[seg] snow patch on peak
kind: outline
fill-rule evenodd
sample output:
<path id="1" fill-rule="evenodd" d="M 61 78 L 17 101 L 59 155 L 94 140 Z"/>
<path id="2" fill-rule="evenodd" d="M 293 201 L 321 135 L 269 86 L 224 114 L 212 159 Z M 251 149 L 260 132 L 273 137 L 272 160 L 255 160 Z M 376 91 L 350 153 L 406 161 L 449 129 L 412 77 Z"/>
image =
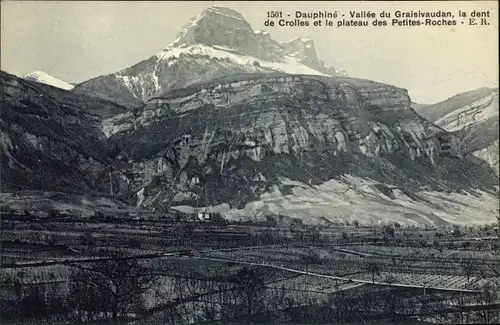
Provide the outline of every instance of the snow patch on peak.
<path id="1" fill-rule="evenodd" d="M 252 56 L 233 53 L 219 49 L 215 47 L 200 44 L 196 44 L 184 48 L 170 47 L 157 54 L 158 61 L 165 61 L 177 59 L 182 55 L 201 55 L 208 56 L 213 59 L 228 60 L 240 65 L 254 65 L 256 61 L 260 67 L 267 68 L 277 71 L 292 74 L 302 74 L 330 76 L 303 65 L 294 58 L 290 56 L 285 56 L 283 60 L 279 62 L 272 62 L 263 60 Z"/>
<path id="2" fill-rule="evenodd" d="M 23 78 L 29 80 L 45 84 L 62 89 L 66 90 L 70 90 L 74 88 L 74 86 L 64 81 L 54 77 L 42 71 L 35 71 L 25 75 L 24 76 Z"/>

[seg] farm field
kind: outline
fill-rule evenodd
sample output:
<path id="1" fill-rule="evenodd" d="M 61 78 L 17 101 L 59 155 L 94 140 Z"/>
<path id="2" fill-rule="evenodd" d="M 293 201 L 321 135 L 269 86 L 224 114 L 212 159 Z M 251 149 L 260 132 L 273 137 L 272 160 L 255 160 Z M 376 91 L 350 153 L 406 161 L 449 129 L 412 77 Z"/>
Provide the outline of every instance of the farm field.
<path id="1" fill-rule="evenodd" d="M 457 289 L 476 290 L 492 282 L 488 279 L 476 277 L 470 277 L 469 279 L 465 276 L 450 276 L 446 275 L 424 274 L 406 273 L 384 272 L 374 275 L 375 282 L 397 283 L 399 284 L 412 285 L 430 288 Z M 370 281 L 372 280 L 372 275 L 369 273 L 360 273 L 355 276 L 356 279 Z"/>
<path id="2" fill-rule="evenodd" d="M 267 286 L 270 288 L 283 290 L 300 291 L 320 293 L 324 294 L 328 294 L 344 290 L 348 290 L 354 288 L 364 285 L 359 283 L 355 284 L 351 282 L 339 280 L 340 281 L 332 281 L 332 279 L 322 278 L 306 275 L 300 275 L 295 277 L 276 282 Z"/>
<path id="3" fill-rule="evenodd" d="M 286 323 L 312 319 L 317 323 L 333 318 L 339 321 L 357 321 L 358 314 L 374 323 L 388 321 L 394 318 L 404 321 L 427 321 L 440 310 L 472 319 L 495 320 L 494 311 L 480 309 L 493 308 L 500 303 L 498 295 L 492 293 L 492 288 L 498 288 L 499 256 L 495 249 L 498 241 L 476 241 L 472 239 L 487 232 L 481 228 L 462 230 L 462 236 L 440 235 L 437 229 L 404 229 L 405 237 L 401 236 L 402 228 L 389 235 L 384 227 L 371 227 L 334 225 L 321 227 L 302 225 L 278 225 L 271 223 L 225 223 L 162 219 L 156 217 L 138 220 L 129 218 L 115 220 L 76 218 L 71 221 L 3 220 L 2 253 L 0 280 L 8 290 L 2 295 L 3 303 L 13 304 L 15 298 L 20 307 L 38 294 L 79 304 L 84 302 L 71 300 L 82 295 L 76 280 L 90 270 L 106 272 L 122 264 L 130 270 L 140 270 L 140 276 L 153 282 L 141 292 L 141 304 L 121 316 L 130 319 L 140 318 L 146 323 L 179 324 L 206 321 L 213 317 L 221 319 L 245 315 L 246 299 L 253 299 L 253 313 L 262 321 Z M 56 318 L 65 313 L 64 304 L 52 311 L 57 302 L 48 301 L 46 312 Z M 352 310 L 345 310 L 340 314 L 331 314 L 343 299 Z M 82 311 L 82 317 L 98 320 L 96 314 Z M 441 316 L 446 320 L 457 320 L 459 316 Z M 14 317 L 21 317 L 11 309 L 6 309 Z M 446 243 L 435 248 L 435 241 Z M 92 296 L 97 293 L 86 292 L 84 296 Z M 478 300 L 487 307 L 477 307 Z M 424 245 L 421 238 L 426 238 L 429 244 Z M 470 243 L 464 246 L 459 240 Z M 197 315 L 185 318 L 186 314 Z"/>
<path id="4" fill-rule="evenodd" d="M 408 247 L 392 247 L 377 245 L 354 245 L 352 246 L 342 246 L 343 249 L 351 250 L 354 252 L 359 252 L 382 256 L 401 256 L 403 255 L 409 258 L 436 259 L 452 259 L 456 260 L 463 259 L 471 259 L 491 261 L 498 261 L 498 259 L 491 250 L 483 250 L 479 251 L 443 249 L 430 248 Z"/>

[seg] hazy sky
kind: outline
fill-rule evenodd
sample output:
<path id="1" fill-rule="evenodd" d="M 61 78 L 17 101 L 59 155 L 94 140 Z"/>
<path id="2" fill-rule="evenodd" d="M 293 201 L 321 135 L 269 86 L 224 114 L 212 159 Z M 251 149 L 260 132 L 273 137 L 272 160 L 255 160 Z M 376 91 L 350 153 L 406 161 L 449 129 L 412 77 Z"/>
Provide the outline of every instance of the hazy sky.
<path id="1" fill-rule="evenodd" d="M 229 7 L 241 13 L 255 29 L 267 29 L 275 40 L 287 40 L 297 37 L 310 38 L 314 40 L 319 57 L 327 64 L 347 70 L 350 76 L 360 77 L 384 82 L 408 89 L 413 100 L 422 103 L 430 103 L 442 100 L 459 92 L 485 86 L 498 87 L 498 1 L 428 2 L 311 2 L 206 1 L 196 2 L 154 2 L 42 1 L 38 2 L 18 1 L 1 1 L 1 69 L 19 75 L 41 70 L 69 82 L 79 82 L 101 75 L 118 71 L 158 52 L 175 39 L 181 27 L 191 18 L 212 4 Z M 450 10 L 456 15 L 457 11 L 490 10 L 489 26 L 477 26 L 459 25 L 455 27 L 357 27 L 345 28 L 323 27 L 263 27 L 268 10 L 279 10 L 293 15 L 296 10 L 312 12 L 322 10 L 339 11 L 348 15 L 350 10 L 394 11 L 399 10 Z"/>

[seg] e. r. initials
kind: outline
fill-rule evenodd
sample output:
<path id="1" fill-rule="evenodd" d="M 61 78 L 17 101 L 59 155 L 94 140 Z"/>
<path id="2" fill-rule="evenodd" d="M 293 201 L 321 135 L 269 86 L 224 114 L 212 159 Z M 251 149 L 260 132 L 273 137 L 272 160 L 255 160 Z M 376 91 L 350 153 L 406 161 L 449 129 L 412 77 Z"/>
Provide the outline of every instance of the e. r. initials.
<path id="1" fill-rule="evenodd" d="M 486 18 L 490 18 L 490 11 L 475 11 L 475 10 L 470 13 L 469 24 L 470 25 L 489 25 L 489 23 Z M 465 18 L 467 15 L 465 12 L 459 11 L 459 17 Z"/>
<path id="2" fill-rule="evenodd" d="M 482 26 L 485 25 L 489 25 L 489 24 L 486 18 L 481 18 L 478 24 L 478 19 L 474 18 L 469 18 L 469 25 L 478 25 Z"/>

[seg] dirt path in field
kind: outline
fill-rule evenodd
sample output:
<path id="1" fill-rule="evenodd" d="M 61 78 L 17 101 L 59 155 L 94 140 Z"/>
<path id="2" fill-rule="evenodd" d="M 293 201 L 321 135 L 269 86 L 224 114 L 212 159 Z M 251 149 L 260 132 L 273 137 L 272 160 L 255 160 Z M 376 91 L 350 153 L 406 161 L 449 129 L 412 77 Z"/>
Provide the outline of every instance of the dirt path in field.
<path id="1" fill-rule="evenodd" d="M 4 263 L 0 265 L 0 269 L 2 269 L 36 267 L 54 265 L 68 265 L 80 263 L 101 262 L 116 260 L 150 259 L 170 257 L 188 256 L 195 253 L 198 254 L 229 251 L 258 249 L 278 247 L 280 245 L 266 245 L 262 246 L 253 246 L 235 247 L 219 249 L 208 249 L 200 251 L 192 251 L 188 249 L 184 250 L 176 251 L 165 253 L 154 253 L 126 256 L 118 258 L 108 257 L 88 257 L 64 259 L 46 260 L 40 261 L 20 262 Z"/>
<path id="2" fill-rule="evenodd" d="M 421 289 L 445 291 L 454 292 L 475 293 L 479 293 L 479 290 L 474 290 L 454 288 L 428 287 L 416 285 L 397 283 L 375 282 L 344 277 L 334 276 L 305 271 L 276 265 L 263 263 L 247 262 L 235 260 L 211 257 L 197 256 L 196 259 L 202 259 L 214 261 L 234 263 L 238 264 L 264 267 L 278 269 L 295 273 L 300 274 L 319 277 L 328 278 L 328 279 L 346 281 L 361 284 L 370 284 L 388 286 L 406 288 L 414 288 Z"/>

